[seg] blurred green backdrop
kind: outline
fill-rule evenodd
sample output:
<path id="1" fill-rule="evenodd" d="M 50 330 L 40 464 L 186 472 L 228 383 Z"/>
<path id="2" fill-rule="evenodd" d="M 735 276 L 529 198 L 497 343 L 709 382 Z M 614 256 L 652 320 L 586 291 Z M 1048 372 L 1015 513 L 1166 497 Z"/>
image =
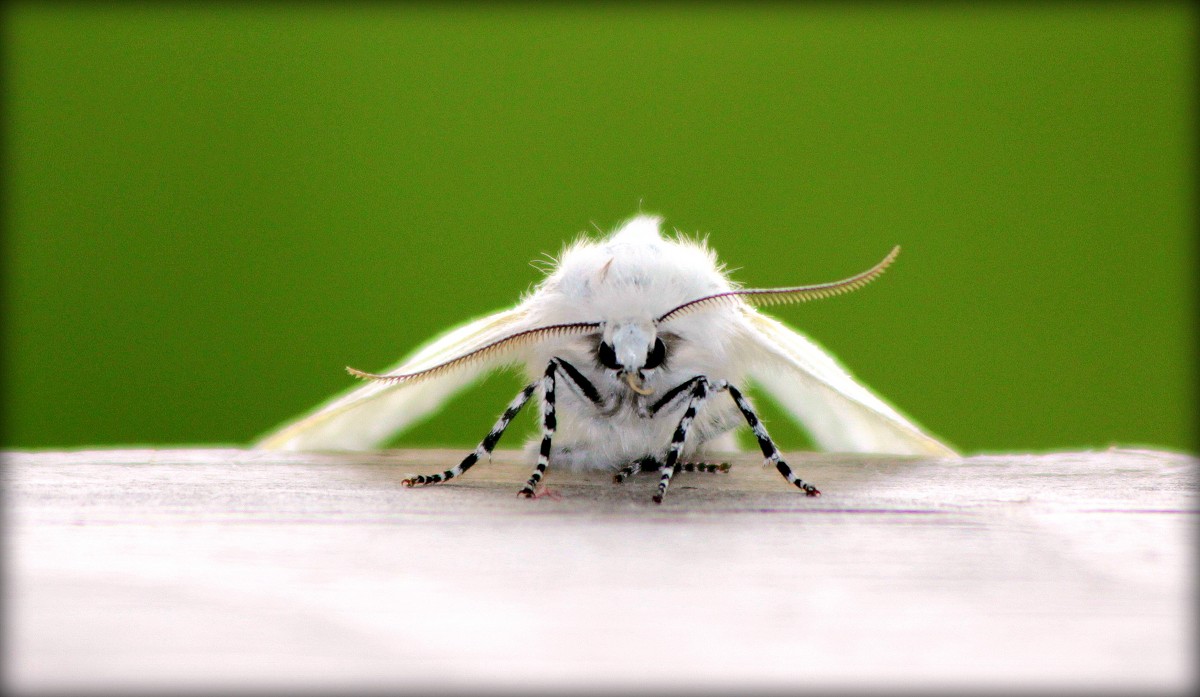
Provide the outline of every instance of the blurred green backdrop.
<path id="1" fill-rule="evenodd" d="M 898 242 L 906 251 L 880 283 L 850 296 L 774 312 L 827 346 L 862 379 L 924 425 L 966 451 L 1146 444 L 1186 449 L 1195 447 L 1195 99 L 1195 9 L 1189 4 L 960 4 L 504 6 L 264 4 L 18 4 L 4 4 L 4 446 L 24 448 L 99 444 L 244 442 L 352 384 L 343 365 L 380 370 L 441 329 L 512 303 L 540 274 L 526 263 L 596 224 L 607 231 L 640 209 L 666 215 L 666 226 L 708 235 L 739 281 L 755 286 L 821 282 L 863 270 Z M 404 443 L 474 445 L 519 385 L 505 374 L 485 383 L 403 438 Z M 767 420 L 789 448 L 805 441 L 772 409 Z"/>

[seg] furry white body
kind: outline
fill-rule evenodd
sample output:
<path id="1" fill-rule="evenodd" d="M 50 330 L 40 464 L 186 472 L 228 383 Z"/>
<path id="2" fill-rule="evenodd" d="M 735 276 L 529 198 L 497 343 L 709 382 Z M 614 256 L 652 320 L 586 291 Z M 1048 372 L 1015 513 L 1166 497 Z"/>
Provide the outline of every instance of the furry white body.
<path id="1" fill-rule="evenodd" d="M 463 366 L 414 383 L 368 383 L 265 437 L 259 447 L 294 449 L 357 449 L 374 447 L 441 404 L 473 380 L 502 365 L 522 365 L 531 382 L 540 380 L 554 358 L 572 364 L 604 402 L 599 406 L 578 383 L 559 371 L 557 379 L 557 425 L 549 458 L 555 467 L 618 469 L 642 457 L 664 458 L 687 402 L 686 391 L 654 414 L 650 408 L 674 388 L 697 376 L 740 387 L 752 382 L 787 409 L 824 450 L 953 455 L 953 450 L 928 435 L 857 381 L 828 354 L 804 337 L 739 300 L 664 319 L 664 315 L 692 300 L 736 289 L 704 242 L 661 237 L 658 218 L 640 215 L 603 241 L 581 240 L 564 250 L 552 272 L 512 309 L 473 322 L 442 336 L 387 374 L 435 373 L 451 358 L 479 355 Z M 726 450 L 734 447 L 730 432 L 744 421 L 729 393 L 717 391 L 702 404 L 682 445 L 681 461 L 700 459 L 708 448 Z M 501 352 L 488 348 L 500 339 L 546 326 L 594 322 L 595 330 L 514 343 Z M 618 373 L 598 363 L 596 346 L 602 341 L 611 346 L 620 365 L 645 368 Z M 646 356 L 659 338 L 666 347 L 666 359 L 653 368 Z"/>
<path id="2" fill-rule="evenodd" d="M 684 317 L 661 330 L 670 358 L 660 367 L 643 371 L 646 396 L 636 392 L 611 372 L 598 367 L 594 355 L 595 339 L 575 337 L 537 347 L 525 365 L 531 379 L 541 374 L 552 357 L 560 357 L 575 365 L 614 405 L 609 409 L 599 410 L 565 379 L 559 397 L 558 426 L 551 457 L 556 467 L 617 469 L 642 456 L 664 457 L 686 400 L 681 399 L 651 418 L 646 411 L 668 390 L 698 375 L 739 383 L 745 374 L 731 342 L 737 320 L 735 308 L 720 308 L 712 312 Z M 606 241 L 575 243 L 560 256 L 556 270 L 520 304 L 551 325 L 593 318 L 604 323 L 610 335 L 621 325 L 652 324 L 654 319 L 689 300 L 732 288 L 709 249 L 696 243 L 661 239 L 656 218 L 636 218 Z M 700 411 L 683 449 L 684 460 L 696 459 L 705 444 L 742 423 L 732 400 L 726 396 L 710 399 Z"/>

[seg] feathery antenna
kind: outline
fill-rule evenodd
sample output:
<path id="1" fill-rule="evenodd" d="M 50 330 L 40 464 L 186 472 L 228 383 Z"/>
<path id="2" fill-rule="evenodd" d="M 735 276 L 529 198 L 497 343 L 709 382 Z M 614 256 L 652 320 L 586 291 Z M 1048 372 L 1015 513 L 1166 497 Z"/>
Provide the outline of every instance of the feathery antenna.
<path id="1" fill-rule="evenodd" d="M 588 333 L 599 328 L 601 323 L 593 322 L 578 322 L 540 327 L 522 331 L 492 342 L 478 349 L 453 358 L 429 368 L 409 373 L 391 374 L 378 374 L 366 372 L 347 366 L 346 371 L 359 379 L 396 383 L 417 381 L 431 377 L 475 361 L 484 359 L 506 349 L 514 349 L 528 344 L 536 340 L 549 337 Z"/>
<path id="2" fill-rule="evenodd" d="M 655 321 L 659 323 L 718 303 L 732 301 L 738 297 L 752 306 L 764 306 L 795 303 L 835 296 L 859 289 L 877 278 L 896 259 L 901 247 L 895 246 L 886 257 L 869 270 L 843 280 L 820 284 L 786 288 L 764 289 L 742 289 L 725 292 L 703 297 L 684 303 L 661 316 Z"/>

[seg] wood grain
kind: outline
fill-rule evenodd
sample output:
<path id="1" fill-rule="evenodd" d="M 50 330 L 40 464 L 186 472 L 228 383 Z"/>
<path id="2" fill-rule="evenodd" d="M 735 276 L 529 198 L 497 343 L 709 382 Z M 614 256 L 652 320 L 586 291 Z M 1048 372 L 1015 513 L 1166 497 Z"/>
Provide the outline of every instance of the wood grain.
<path id="1" fill-rule="evenodd" d="M 450 485 L 402 489 L 404 475 L 442 470 L 465 454 L 458 451 L 386 451 L 371 453 L 276 453 L 234 449 L 146 449 L 4 454 L 7 527 L 5 682 L 16 694 L 55 691 L 311 689 L 471 692 L 836 689 L 1080 689 L 1184 691 L 1196 685 L 1191 656 L 1196 458 L 1147 450 L 980 456 L 951 460 L 796 453 L 787 459 L 825 495 L 806 499 L 753 457 L 734 456 L 729 474 L 680 473 L 661 507 L 649 501 L 658 477 L 643 474 L 620 486 L 604 473 L 549 472 L 552 495 L 530 501 L 515 497 L 533 462 L 521 452 L 500 452 Z"/>

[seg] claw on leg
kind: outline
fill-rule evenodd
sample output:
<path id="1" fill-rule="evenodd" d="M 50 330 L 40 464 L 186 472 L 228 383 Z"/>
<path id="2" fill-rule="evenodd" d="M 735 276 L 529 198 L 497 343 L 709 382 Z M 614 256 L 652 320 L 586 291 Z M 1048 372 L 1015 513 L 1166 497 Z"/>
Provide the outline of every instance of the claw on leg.
<path id="1" fill-rule="evenodd" d="M 447 472 L 440 475 L 410 475 L 401 481 L 401 485 L 407 488 L 411 488 L 419 486 L 424 486 L 439 483 L 448 479 Z"/>
<path id="2" fill-rule="evenodd" d="M 633 465 L 628 465 L 617 472 L 613 477 L 613 484 L 621 484 L 629 477 L 636 472 L 640 470 L 640 464 L 635 464 Z"/>
<path id="3" fill-rule="evenodd" d="M 543 498 L 547 498 L 551 500 L 558 501 L 562 500 L 562 496 L 556 491 L 543 485 L 537 487 L 535 491 L 528 486 L 524 487 L 517 493 L 518 497 L 535 500 Z"/>

